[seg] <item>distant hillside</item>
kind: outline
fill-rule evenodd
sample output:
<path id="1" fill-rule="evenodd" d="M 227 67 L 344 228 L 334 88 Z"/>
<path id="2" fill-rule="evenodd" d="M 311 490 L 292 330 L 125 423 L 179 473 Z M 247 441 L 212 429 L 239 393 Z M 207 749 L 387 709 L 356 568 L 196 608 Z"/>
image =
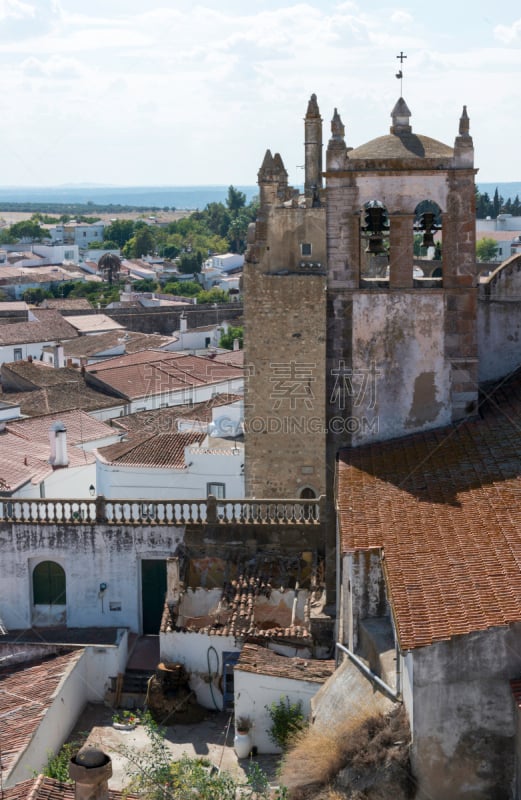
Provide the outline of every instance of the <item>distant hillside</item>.
<path id="1" fill-rule="evenodd" d="M 492 200 L 497 186 L 499 194 L 505 201 L 509 199 L 514 200 L 517 194 L 521 199 L 521 182 L 478 183 L 477 184 L 479 192 L 482 194 L 487 193 Z"/>

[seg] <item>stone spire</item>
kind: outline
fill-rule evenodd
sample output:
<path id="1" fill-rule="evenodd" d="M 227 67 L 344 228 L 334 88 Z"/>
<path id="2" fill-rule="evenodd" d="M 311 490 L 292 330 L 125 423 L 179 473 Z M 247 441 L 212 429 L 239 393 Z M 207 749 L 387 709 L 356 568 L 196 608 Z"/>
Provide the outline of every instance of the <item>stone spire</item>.
<path id="1" fill-rule="evenodd" d="M 308 104 L 307 112 L 305 118 L 305 175 L 304 190 L 306 194 L 311 195 L 322 187 L 322 118 L 321 118 L 316 95 L 312 94 Z"/>
<path id="2" fill-rule="evenodd" d="M 411 113 L 403 97 L 400 97 L 393 109 L 391 113 L 392 125 L 389 133 L 398 135 L 402 133 L 411 133 L 412 129 L 410 122 Z"/>
<path id="3" fill-rule="evenodd" d="M 473 140 L 469 132 L 470 128 L 470 123 L 467 111 L 467 107 L 463 106 L 462 113 L 459 122 L 459 134 L 455 137 L 454 152 L 454 158 L 457 166 L 469 168 L 474 166 L 474 155 Z"/>
<path id="4" fill-rule="evenodd" d="M 340 115 L 338 113 L 337 108 L 335 108 L 333 117 L 331 123 L 331 130 L 332 136 L 330 141 L 337 141 L 344 140 L 345 134 L 345 127 L 342 122 Z"/>

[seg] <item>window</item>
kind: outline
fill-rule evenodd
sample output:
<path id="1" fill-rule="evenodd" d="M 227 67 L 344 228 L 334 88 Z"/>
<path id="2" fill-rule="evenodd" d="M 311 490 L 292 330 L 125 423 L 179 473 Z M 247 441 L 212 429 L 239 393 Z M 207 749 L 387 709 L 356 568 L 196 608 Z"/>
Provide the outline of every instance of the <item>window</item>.
<path id="1" fill-rule="evenodd" d="M 22 348 L 14 348 L 14 361 L 22 360 L 23 356 Z"/>
<path id="2" fill-rule="evenodd" d="M 301 255 L 304 256 L 311 256 L 312 254 L 312 247 L 311 243 L 301 243 Z"/>
<path id="3" fill-rule="evenodd" d="M 33 571 L 33 599 L 35 605 L 64 605 L 66 602 L 66 581 L 65 572 L 61 566 L 55 562 L 51 561 L 43 561 L 36 566 Z"/>
<path id="4" fill-rule="evenodd" d="M 225 499 L 225 483 L 207 483 L 207 495 L 212 495 L 218 499 Z"/>

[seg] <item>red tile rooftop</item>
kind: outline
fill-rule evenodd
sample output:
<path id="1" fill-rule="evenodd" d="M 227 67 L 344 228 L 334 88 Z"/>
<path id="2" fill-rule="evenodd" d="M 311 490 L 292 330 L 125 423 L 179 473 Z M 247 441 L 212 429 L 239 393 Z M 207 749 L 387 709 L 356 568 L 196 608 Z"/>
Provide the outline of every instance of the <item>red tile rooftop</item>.
<path id="1" fill-rule="evenodd" d="M 68 653 L 0 669 L 0 706 L 2 710 L 2 769 L 8 774 L 31 740 L 46 711 L 50 706 L 57 688 L 66 674 L 83 652 L 77 650 Z"/>
<path id="2" fill-rule="evenodd" d="M 521 417 L 521 383 L 519 375 L 493 393 L 490 400 L 481 408 L 482 418 L 422 434 L 341 451 L 338 466 L 338 500 L 340 524 L 340 545 L 343 553 L 371 549 L 382 549 L 389 596 L 401 647 L 406 650 L 497 626 L 504 626 L 521 620 L 521 432 L 518 421 Z"/>

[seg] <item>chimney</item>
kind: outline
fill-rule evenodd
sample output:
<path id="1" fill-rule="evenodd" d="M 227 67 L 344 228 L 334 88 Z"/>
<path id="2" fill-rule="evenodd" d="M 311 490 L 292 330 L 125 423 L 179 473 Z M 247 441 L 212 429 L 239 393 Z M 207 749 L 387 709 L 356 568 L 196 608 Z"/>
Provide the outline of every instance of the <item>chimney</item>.
<path id="1" fill-rule="evenodd" d="M 64 353 L 64 349 L 62 344 L 56 343 L 54 346 L 54 355 L 53 362 L 55 368 L 63 368 L 65 365 Z"/>
<path id="2" fill-rule="evenodd" d="M 233 343 L 233 351 L 237 351 L 240 350 L 240 341 L 238 338 L 234 338 Z"/>
<path id="3" fill-rule="evenodd" d="M 66 428 L 63 422 L 57 421 L 51 425 L 49 436 L 50 440 L 51 454 L 48 462 L 55 468 L 64 467 L 68 466 L 69 461 L 67 451 L 67 439 Z"/>
<path id="4" fill-rule="evenodd" d="M 187 330 L 187 319 L 186 317 L 183 313 L 180 318 L 180 332 L 186 332 Z"/>
<path id="5" fill-rule="evenodd" d="M 108 780 L 112 775 L 112 765 L 111 758 L 99 749 L 83 747 L 69 763 L 69 776 L 75 783 L 75 789 L 74 796 L 75 800 L 109 800 Z"/>

